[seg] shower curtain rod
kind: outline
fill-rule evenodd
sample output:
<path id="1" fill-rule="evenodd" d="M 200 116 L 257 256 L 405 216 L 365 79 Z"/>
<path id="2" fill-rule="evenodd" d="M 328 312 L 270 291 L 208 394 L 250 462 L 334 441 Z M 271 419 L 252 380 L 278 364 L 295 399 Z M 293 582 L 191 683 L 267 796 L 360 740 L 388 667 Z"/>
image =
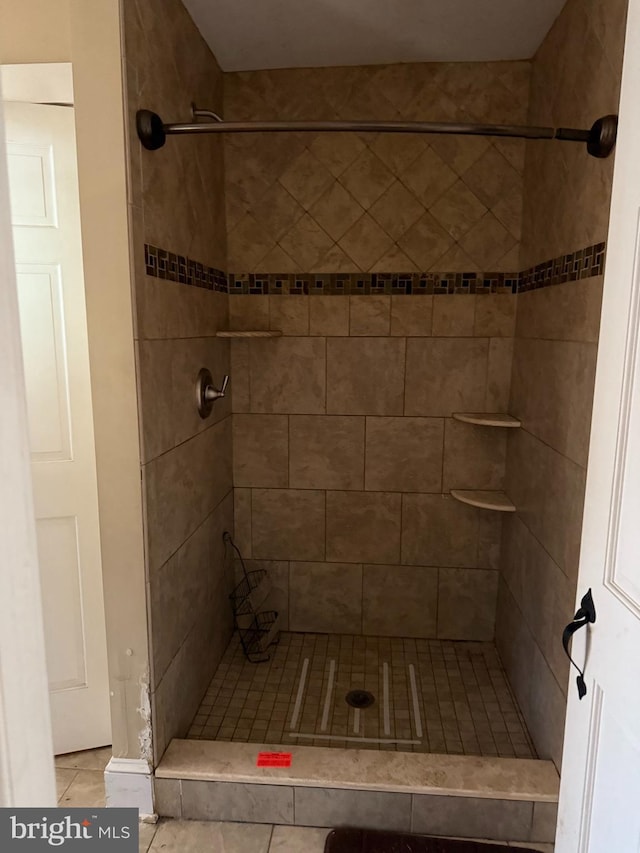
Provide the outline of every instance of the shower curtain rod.
<path id="1" fill-rule="evenodd" d="M 175 123 L 164 123 L 159 115 L 149 110 L 142 109 L 137 112 L 136 120 L 138 136 L 145 148 L 155 150 L 164 146 L 167 135 L 226 133 L 293 132 L 378 132 L 475 135 L 535 139 L 544 139 L 586 143 L 588 154 L 598 158 L 606 158 L 612 153 L 616 141 L 618 117 L 612 114 L 597 119 L 589 130 L 568 128 L 428 122 L 376 121 L 225 121 L 211 111 L 198 109 L 192 106 L 193 118 L 204 117 L 214 118 L 213 122 Z"/>

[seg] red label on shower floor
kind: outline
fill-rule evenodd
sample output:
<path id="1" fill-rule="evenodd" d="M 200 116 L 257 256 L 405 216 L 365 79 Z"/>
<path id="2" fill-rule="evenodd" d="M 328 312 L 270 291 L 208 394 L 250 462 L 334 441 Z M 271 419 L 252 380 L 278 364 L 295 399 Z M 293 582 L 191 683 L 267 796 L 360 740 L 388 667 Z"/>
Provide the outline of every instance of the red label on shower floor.
<path id="1" fill-rule="evenodd" d="M 284 752 L 259 752 L 257 760 L 257 767 L 291 767 L 292 755 L 293 754 Z"/>

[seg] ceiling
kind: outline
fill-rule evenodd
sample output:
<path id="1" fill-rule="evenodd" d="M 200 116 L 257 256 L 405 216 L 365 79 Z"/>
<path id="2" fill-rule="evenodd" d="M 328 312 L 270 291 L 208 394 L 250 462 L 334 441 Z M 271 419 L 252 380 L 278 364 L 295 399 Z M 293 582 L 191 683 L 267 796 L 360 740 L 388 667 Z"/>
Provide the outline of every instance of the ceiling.
<path id="1" fill-rule="evenodd" d="M 565 0 L 182 0 L 225 71 L 432 61 L 479 61 L 521 59 L 532 57 L 564 5 Z"/>

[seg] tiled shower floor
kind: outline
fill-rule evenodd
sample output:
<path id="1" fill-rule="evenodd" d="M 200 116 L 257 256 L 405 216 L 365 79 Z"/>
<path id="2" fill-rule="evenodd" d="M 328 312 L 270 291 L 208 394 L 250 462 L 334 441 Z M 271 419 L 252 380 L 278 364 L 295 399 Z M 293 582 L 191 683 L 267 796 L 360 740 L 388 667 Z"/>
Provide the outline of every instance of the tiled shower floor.
<path id="1" fill-rule="evenodd" d="M 293 744 L 489 756 L 536 758 L 536 754 L 495 649 L 491 643 L 420 640 L 285 632 L 271 651 L 271 661 L 254 665 L 245 659 L 237 635 L 232 639 L 189 731 L 190 738 L 289 745 Z M 356 688 L 372 692 L 375 702 L 363 710 L 348 706 L 345 695 Z"/>

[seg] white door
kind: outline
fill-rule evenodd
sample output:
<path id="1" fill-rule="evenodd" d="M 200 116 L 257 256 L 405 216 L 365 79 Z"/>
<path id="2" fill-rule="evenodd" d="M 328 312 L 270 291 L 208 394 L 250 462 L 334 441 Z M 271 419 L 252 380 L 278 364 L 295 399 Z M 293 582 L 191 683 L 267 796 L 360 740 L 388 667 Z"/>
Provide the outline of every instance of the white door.
<path id="1" fill-rule="evenodd" d="M 572 657 L 581 667 L 585 664 L 586 697 L 579 701 L 575 680 L 571 678 L 564 748 L 556 853 L 638 853 L 640 849 L 640 336 L 640 113 L 637 102 L 640 89 L 640 0 L 630 0 L 607 258 L 579 580 L 578 601 L 591 587 L 596 611 L 596 623 L 574 634 Z"/>
<path id="2" fill-rule="evenodd" d="M 105 629 L 101 568 L 95 459 L 81 245 L 80 217 L 73 108 L 4 102 L 11 206 L 26 387 L 37 533 L 55 754 L 105 745 L 111 743 Z"/>

